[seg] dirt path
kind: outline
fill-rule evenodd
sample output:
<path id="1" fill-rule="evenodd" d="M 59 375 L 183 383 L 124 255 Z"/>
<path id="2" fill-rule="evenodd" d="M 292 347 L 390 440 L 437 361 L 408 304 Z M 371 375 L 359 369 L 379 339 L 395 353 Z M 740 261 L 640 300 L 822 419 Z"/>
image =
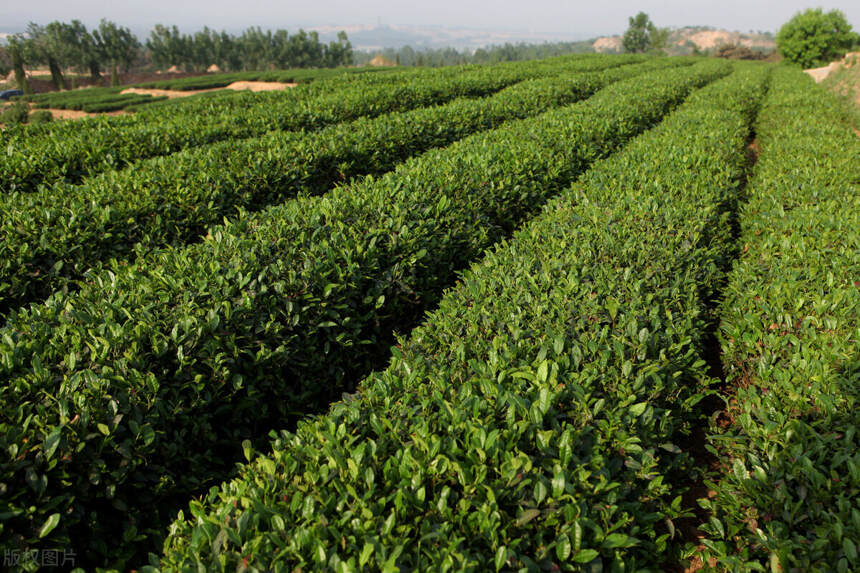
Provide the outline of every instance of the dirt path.
<path id="1" fill-rule="evenodd" d="M 236 91 L 247 90 L 256 92 L 265 91 L 275 91 L 294 87 L 298 84 L 293 83 L 271 82 L 243 81 L 234 82 L 223 88 L 215 88 L 185 91 L 157 89 L 133 88 L 124 89 L 121 94 L 143 94 L 155 96 L 166 96 L 170 99 L 190 96 L 198 94 L 228 89 Z"/>
<path id="2" fill-rule="evenodd" d="M 170 90 L 158 89 L 136 88 L 128 88 L 120 92 L 122 94 L 131 94 L 150 95 L 154 97 L 165 96 L 171 99 L 185 97 L 198 94 L 217 91 L 223 88 L 204 89 L 189 91 Z"/>
<path id="3" fill-rule="evenodd" d="M 108 115 L 110 116 L 125 115 L 128 113 L 123 110 L 119 110 L 110 112 L 99 112 L 91 113 L 80 110 L 54 109 L 47 109 L 44 111 L 49 111 L 55 119 L 61 119 L 65 120 L 70 119 L 79 119 L 87 117 Z"/>

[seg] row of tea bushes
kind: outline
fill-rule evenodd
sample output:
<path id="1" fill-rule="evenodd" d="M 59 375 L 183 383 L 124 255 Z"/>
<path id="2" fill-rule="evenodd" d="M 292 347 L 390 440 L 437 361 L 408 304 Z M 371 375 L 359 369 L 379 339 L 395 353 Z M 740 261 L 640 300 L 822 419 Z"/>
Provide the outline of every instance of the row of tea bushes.
<path id="1" fill-rule="evenodd" d="M 709 323 L 703 318 L 707 292 L 719 283 L 734 243 L 727 223 L 744 176 L 746 143 L 754 112 L 765 86 L 767 69 L 755 66 L 702 90 L 658 127 L 634 141 L 618 155 L 600 162 L 510 240 L 488 253 L 442 300 L 439 308 L 396 349 L 389 368 L 364 380 L 357 393 L 275 441 L 274 451 L 243 466 L 239 476 L 190 505 L 190 517 L 173 523 L 160 566 L 165 570 L 463 571 L 528 570 L 655 571 L 665 567 L 675 520 L 682 516 L 681 489 L 668 478 L 688 461 L 675 442 L 707 383 L 706 363 L 698 357 Z"/>
<path id="2" fill-rule="evenodd" d="M 394 172 L 338 188 L 321 197 L 298 199 L 215 229 L 205 242 L 140 258 L 135 264 L 91 276 L 77 294 L 56 293 L 47 303 L 13 315 L 0 334 L 0 375 L 7 381 L 0 389 L 0 480 L 6 487 L 2 548 L 73 546 L 93 561 L 119 563 L 147 545 L 146 536 L 176 509 L 174 500 L 224 477 L 240 455 L 245 438 L 261 440 L 270 428 L 323 406 L 384 359 L 393 329 L 410 328 L 463 267 L 512 230 L 591 163 L 655 123 L 696 88 L 730 72 L 730 64 L 711 59 L 687 68 L 654 72 L 611 85 L 584 102 L 478 134 L 404 163 Z"/>
<path id="3" fill-rule="evenodd" d="M 161 155 L 222 140 L 258 136 L 274 130 L 316 129 L 342 121 L 445 102 L 460 96 L 483 96 L 522 80 L 576 69 L 591 70 L 624 64 L 634 60 L 605 56 L 569 62 L 543 63 L 531 66 L 521 62 L 487 67 L 479 67 L 457 74 L 450 71 L 433 72 L 421 75 L 406 74 L 407 82 L 376 82 L 381 76 L 370 74 L 358 76 L 365 81 L 335 82 L 338 89 L 319 90 L 312 85 L 285 92 L 269 92 L 265 94 L 237 95 L 232 98 L 198 99 L 196 105 L 170 108 L 171 112 L 140 113 L 132 117 L 91 118 L 70 126 L 65 122 L 61 125 L 9 133 L 4 142 L 5 153 L 0 154 L 0 192 L 29 192 L 58 181 L 78 182 L 93 173 L 120 168 L 134 160 Z"/>
<path id="4" fill-rule="evenodd" d="M 87 112 L 108 112 L 123 109 L 127 106 L 166 100 L 166 96 L 155 97 L 143 94 L 120 94 L 121 88 L 95 88 L 81 90 L 54 92 L 26 97 L 27 101 L 33 102 L 31 107 L 37 109 L 66 109 L 79 110 Z"/>
<path id="5" fill-rule="evenodd" d="M 171 90 L 188 91 L 225 87 L 236 81 L 248 81 L 302 83 L 350 75 L 373 74 L 388 75 L 401 72 L 402 68 L 393 69 L 382 67 L 341 67 L 337 68 L 301 68 L 281 70 L 232 72 L 202 75 L 183 78 L 151 81 L 135 84 L 136 87 Z"/>
<path id="6" fill-rule="evenodd" d="M 761 154 L 748 190 L 749 202 L 740 214 L 742 255 L 731 275 L 722 310 L 721 341 L 728 386 L 736 393 L 727 410 L 734 423 L 726 431 L 715 427 L 711 442 L 726 471 L 714 485 L 718 496 L 702 503 L 713 512 L 706 545 L 727 571 L 860 571 L 860 436 L 856 433 L 860 420 L 860 187 L 860 142 L 844 119 L 838 103 L 799 71 L 779 70 L 757 127 Z"/>
<path id="7" fill-rule="evenodd" d="M 240 209 L 255 210 L 296 196 L 321 194 L 342 181 L 361 175 L 383 173 L 408 157 L 434 147 L 443 146 L 472 133 L 495 127 L 508 120 L 527 117 L 589 96 L 604 85 L 648 71 L 674 66 L 675 60 L 663 59 L 644 64 L 618 67 L 603 72 L 575 74 L 518 83 L 485 99 L 459 99 L 449 104 L 337 124 L 313 133 L 277 132 L 260 138 L 219 143 L 141 162 L 131 168 L 102 174 L 79 186 L 54 187 L 32 193 L 0 196 L 0 235 L 6 239 L 0 242 L 0 316 L 28 302 L 40 301 L 102 260 L 127 257 L 140 241 L 146 249 L 188 243 Z"/>

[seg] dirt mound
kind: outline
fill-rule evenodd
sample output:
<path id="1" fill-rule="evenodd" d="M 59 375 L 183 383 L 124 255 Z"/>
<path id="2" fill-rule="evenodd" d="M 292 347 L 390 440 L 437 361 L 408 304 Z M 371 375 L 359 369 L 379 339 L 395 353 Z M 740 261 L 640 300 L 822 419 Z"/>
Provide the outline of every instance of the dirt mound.
<path id="1" fill-rule="evenodd" d="M 593 47 L 596 52 L 605 53 L 614 53 L 622 51 L 622 38 L 619 36 L 614 36 L 612 37 L 603 37 L 599 38 L 593 43 Z"/>
<path id="2" fill-rule="evenodd" d="M 860 52 L 852 52 L 845 55 L 843 59 L 839 61 L 832 62 L 826 66 L 818 68 L 803 70 L 814 79 L 817 84 L 829 77 L 830 75 L 844 67 L 847 68 L 860 64 Z"/>
<path id="3" fill-rule="evenodd" d="M 396 62 L 393 62 L 380 54 L 374 57 L 368 64 L 375 67 L 392 67 L 397 65 Z"/>
<path id="4" fill-rule="evenodd" d="M 272 91 L 295 87 L 297 84 L 293 83 L 273 82 L 245 81 L 238 81 L 226 86 L 226 89 L 237 90 L 248 90 L 257 92 L 262 91 Z"/>
<path id="5" fill-rule="evenodd" d="M 120 92 L 122 94 L 135 94 L 157 96 L 166 96 L 169 98 L 183 97 L 214 90 L 211 89 L 207 90 L 187 91 L 171 90 L 156 89 L 140 88 L 127 88 Z"/>
<path id="6" fill-rule="evenodd" d="M 195 90 L 185 90 L 187 91 L 140 88 L 127 88 L 120 93 L 125 94 L 140 94 L 156 96 L 166 96 L 169 98 L 175 98 L 191 96 L 197 94 L 227 89 L 238 91 L 244 90 L 248 90 L 256 92 L 282 90 L 288 88 L 294 87 L 298 84 L 293 83 L 273 82 L 245 81 L 236 81 L 223 88 L 215 88 Z"/>

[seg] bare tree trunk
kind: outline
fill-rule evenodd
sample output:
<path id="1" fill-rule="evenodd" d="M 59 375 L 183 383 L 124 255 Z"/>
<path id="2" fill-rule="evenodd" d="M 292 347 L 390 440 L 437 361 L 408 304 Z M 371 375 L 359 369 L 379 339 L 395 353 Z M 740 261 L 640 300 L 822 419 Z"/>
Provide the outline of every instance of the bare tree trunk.
<path id="1" fill-rule="evenodd" d="M 17 51 L 12 52 L 13 67 L 15 75 L 15 79 L 18 86 L 25 94 L 31 94 L 32 90 L 26 77 L 23 60 L 20 56 Z"/>
<path id="2" fill-rule="evenodd" d="M 56 60 L 53 58 L 49 58 L 48 62 L 53 82 L 59 91 L 67 88 L 63 76 L 62 71 Z"/>
<path id="3" fill-rule="evenodd" d="M 91 78 L 93 81 L 98 83 L 100 81 L 101 77 L 100 67 L 98 61 L 94 60 L 91 60 L 88 65 Z"/>

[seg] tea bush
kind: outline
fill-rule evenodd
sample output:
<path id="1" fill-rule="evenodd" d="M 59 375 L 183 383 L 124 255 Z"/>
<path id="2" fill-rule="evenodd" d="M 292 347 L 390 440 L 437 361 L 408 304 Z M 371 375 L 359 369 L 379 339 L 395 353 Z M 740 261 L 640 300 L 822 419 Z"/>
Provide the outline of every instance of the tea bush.
<path id="1" fill-rule="evenodd" d="M 40 301 L 103 259 L 127 257 L 139 241 L 149 248 L 188 243 L 241 208 L 253 210 L 297 196 L 320 194 L 351 177 L 385 172 L 404 159 L 432 147 L 443 146 L 476 131 L 492 128 L 507 120 L 526 117 L 586 97 L 605 84 L 651 70 L 691 61 L 657 60 L 651 63 L 613 68 L 605 72 L 568 75 L 518 83 L 486 99 L 458 99 L 448 104 L 339 124 L 314 132 L 279 132 L 255 139 L 218 143 L 139 163 L 131 168 L 94 177 L 81 186 L 56 186 L 32 193 L 0 195 L 0 235 L 6 239 L 0 243 L 0 316 L 29 301 Z"/>
<path id="2" fill-rule="evenodd" d="M 180 250 L 168 249 L 87 277 L 79 293 L 56 293 L 46 303 L 12 315 L 0 334 L 0 402 L 4 413 L 0 421 L 0 480 L 6 487 L 2 548 L 75 546 L 92 561 L 120 564 L 146 544 L 175 507 L 175 500 L 225 477 L 241 453 L 243 439 L 259 440 L 275 425 L 282 425 L 331 401 L 384 358 L 393 329 L 410 328 L 466 264 L 507 234 L 593 162 L 657 122 L 696 88 L 727 74 L 732 67 L 723 61 L 705 61 L 691 67 L 654 72 L 608 86 L 586 101 L 476 135 L 404 163 L 393 173 L 340 187 L 322 197 L 302 198 L 217 228 L 205 242 Z"/>
<path id="3" fill-rule="evenodd" d="M 721 280 L 734 243 L 727 221 L 735 207 L 744 176 L 746 139 L 766 82 L 767 68 L 753 67 L 702 90 L 654 130 L 638 138 L 617 156 L 601 161 L 511 239 L 489 252 L 442 300 L 439 308 L 395 350 L 389 368 L 364 380 L 357 393 L 334 405 L 328 414 L 300 423 L 295 433 L 282 432 L 269 455 L 256 455 L 234 480 L 214 489 L 171 526 L 159 568 L 166 570 L 406 570 L 463 571 L 528 570 L 656 571 L 666 567 L 676 519 L 685 516 L 681 488 L 670 479 L 671 472 L 685 470 L 688 459 L 675 442 L 708 384 L 706 364 L 699 357 L 709 325 L 704 316 L 709 294 Z"/>
<path id="4" fill-rule="evenodd" d="M 713 429 L 711 445 L 726 470 L 712 485 L 717 497 L 701 501 L 713 514 L 705 543 L 725 571 L 856 571 L 860 566 L 857 549 L 860 539 L 860 448 L 858 402 L 860 395 L 860 281 L 860 142 L 844 119 L 840 103 L 800 72 L 781 69 L 775 73 L 774 83 L 756 128 L 762 152 L 748 190 L 749 202 L 740 212 L 742 254 L 731 275 L 722 309 L 721 338 L 724 363 L 731 395 L 726 411 L 734 422 L 727 430 Z"/>

